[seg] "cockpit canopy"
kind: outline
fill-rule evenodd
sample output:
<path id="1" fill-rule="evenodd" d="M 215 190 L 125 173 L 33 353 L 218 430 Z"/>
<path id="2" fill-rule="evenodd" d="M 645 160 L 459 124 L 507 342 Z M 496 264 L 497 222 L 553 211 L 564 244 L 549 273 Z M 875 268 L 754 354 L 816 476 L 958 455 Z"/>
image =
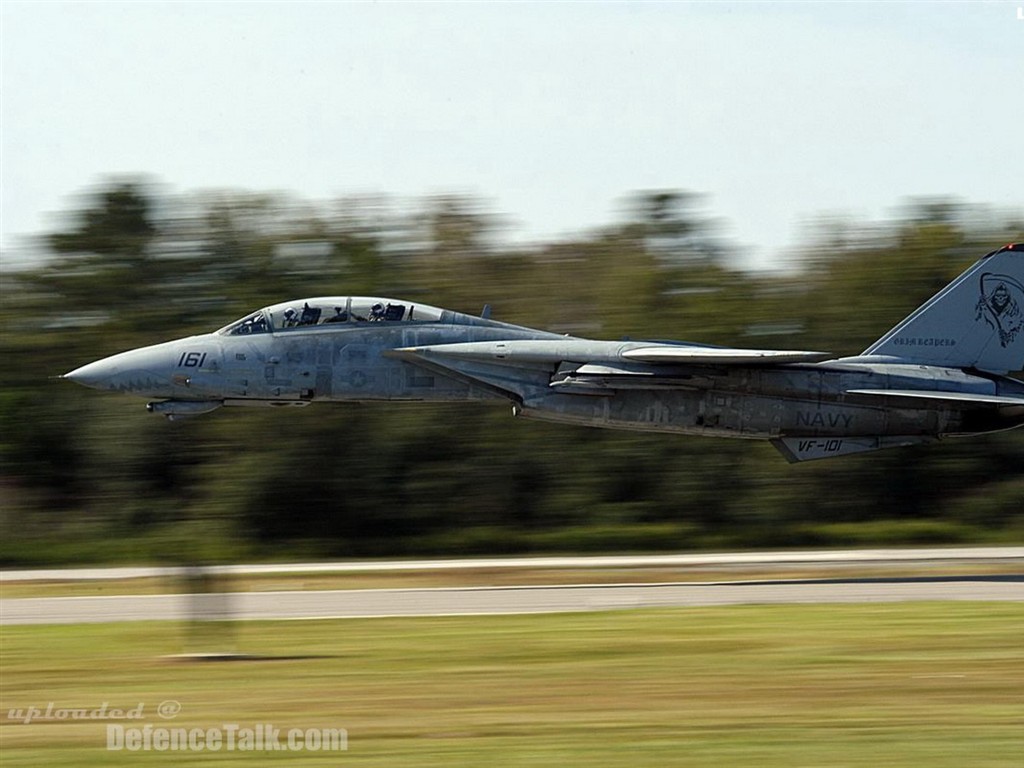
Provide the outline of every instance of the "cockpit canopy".
<path id="1" fill-rule="evenodd" d="M 294 329 L 337 324 L 432 322 L 440 322 L 445 310 L 426 305 L 397 301 L 392 299 L 365 297 L 320 297 L 277 304 L 252 313 L 220 330 L 223 335 L 243 335 L 289 331 Z"/>

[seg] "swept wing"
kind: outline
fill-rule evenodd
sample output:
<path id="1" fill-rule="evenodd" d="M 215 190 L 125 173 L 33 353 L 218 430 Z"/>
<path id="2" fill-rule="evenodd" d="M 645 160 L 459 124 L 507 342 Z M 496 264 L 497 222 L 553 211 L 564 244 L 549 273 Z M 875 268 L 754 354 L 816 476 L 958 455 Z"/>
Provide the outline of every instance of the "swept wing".
<path id="1" fill-rule="evenodd" d="M 765 350 L 647 342 L 608 342 L 567 337 L 562 339 L 454 343 L 394 349 L 384 354 L 482 384 L 490 388 L 525 396 L 525 389 L 554 388 L 568 394 L 610 394 L 616 390 L 633 389 L 703 389 L 711 384 L 704 377 L 711 369 L 734 366 L 770 366 L 820 362 L 831 357 L 829 353 L 791 350 Z"/>
<path id="2" fill-rule="evenodd" d="M 691 346 L 665 346 L 646 347 L 624 351 L 621 356 L 627 360 L 658 364 L 664 363 L 712 365 L 745 365 L 807 363 L 821 362 L 832 357 L 829 353 L 806 351 L 784 350 L 770 350 Z"/>

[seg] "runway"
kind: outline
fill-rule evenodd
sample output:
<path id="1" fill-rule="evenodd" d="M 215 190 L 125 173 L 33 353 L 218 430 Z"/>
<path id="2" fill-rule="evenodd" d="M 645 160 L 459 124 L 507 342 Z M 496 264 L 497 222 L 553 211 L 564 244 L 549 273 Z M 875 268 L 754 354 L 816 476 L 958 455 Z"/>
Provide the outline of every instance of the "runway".
<path id="1" fill-rule="evenodd" d="M 639 608 L 697 607 L 757 604 L 886 603 L 913 601 L 1024 601 L 1024 575 L 986 576 L 716 582 L 712 583 L 592 584 L 546 586 L 342 590 L 221 593 L 201 595 L 170 594 L 160 595 L 0 599 L 0 625 L 97 623 L 158 620 L 284 620 L 387 617 L 452 616 L 600 611 Z"/>
<path id="2" fill-rule="evenodd" d="M 309 563 L 268 563 L 211 566 L 207 571 L 217 575 L 319 574 L 422 571 L 533 569 L 657 568 L 707 568 L 720 569 L 762 567 L 870 566 L 994 564 L 1019 563 L 1024 571 L 1024 547 L 983 547 L 882 548 L 843 550 L 811 550 L 640 555 L 568 556 L 317 562 Z M 0 583 L 34 581 L 84 581 L 171 577 L 183 575 L 184 569 L 179 567 L 140 566 L 136 567 L 61 568 L 0 570 Z"/>

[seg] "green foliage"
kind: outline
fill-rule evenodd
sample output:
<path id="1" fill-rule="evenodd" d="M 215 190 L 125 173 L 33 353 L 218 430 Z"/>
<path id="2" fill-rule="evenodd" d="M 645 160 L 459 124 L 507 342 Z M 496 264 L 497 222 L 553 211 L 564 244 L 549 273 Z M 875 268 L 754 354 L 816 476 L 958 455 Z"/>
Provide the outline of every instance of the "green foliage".
<path id="1" fill-rule="evenodd" d="M 142 181 L 121 180 L 95 192 L 46 239 L 52 257 L 34 270 L 4 276 L 0 328 L 0 511 L 6 563 L 112 559 L 355 556 L 433 553 L 563 551 L 1013 540 L 1024 534 L 1024 431 L 792 467 L 765 444 L 627 433 L 517 421 L 497 406 L 319 405 L 296 413 L 243 408 L 173 424 L 145 414 L 139 402 L 91 393 L 48 378 L 110 353 L 216 328 L 259 306 L 303 295 L 356 294 L 406 296 L 472 313 L 491 303 L 496 317 L 520 324 L 597 337 L 669 338 L 858 353 L 980 254 L 1024 233 L 971 225 L 966 206 L 925 201 L 885 227 L 827 235 L 806 248 L 801 271 L 786 275 L 749 274 L 730 268 L 723 245 L 689 193 L 654 191 L 634 197 L 627 222 L 576 239 L 529 249 L 500 245 L 497 219 L 470 197 L 427 200 L 421 212 L 404 214 L 370 198 L 318 206 L 275 195 L 225 193 L 168 197 Z"/>

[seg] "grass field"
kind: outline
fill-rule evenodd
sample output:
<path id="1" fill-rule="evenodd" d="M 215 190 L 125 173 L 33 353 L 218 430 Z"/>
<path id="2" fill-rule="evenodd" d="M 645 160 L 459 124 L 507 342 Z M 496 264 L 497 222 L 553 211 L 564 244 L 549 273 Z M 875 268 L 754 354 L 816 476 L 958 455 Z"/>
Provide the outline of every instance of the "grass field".
<path id="1" fill-rule="evenodd" d="M 236 649 L 262 658 L 247 661 L 185 662 L 165 658 L 182 650 L 181 626 L 167 622 L 2 628 L 1 763 L 6 766 L 269 764 L 381 766 L 951 766 L 1020 766 L 1024 760 L 1024 606 L 1012 603 L 949 603 L 777 606 L 621 611 L 588 614 L 238 623 L 234 627 Z M 58 708 L 134 707 L 143 702 L 146 724 L 189 728 L 268 723 L 279 728 L 346 728 L 350 749 L 341 753 L 161 752 L 107 752 L 105 723 L 88 721 L 18 723 L 11 710 Z M 182 711 L 171 721 L 156 714 L 160 702 L 179 701 Z"/>

